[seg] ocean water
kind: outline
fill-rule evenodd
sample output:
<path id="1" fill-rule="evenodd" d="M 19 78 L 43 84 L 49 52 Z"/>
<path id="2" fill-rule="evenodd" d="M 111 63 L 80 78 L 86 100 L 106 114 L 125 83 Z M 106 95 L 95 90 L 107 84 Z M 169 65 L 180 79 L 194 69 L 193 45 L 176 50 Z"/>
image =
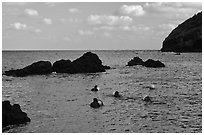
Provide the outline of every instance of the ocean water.
<path id="1" fill-rule="evenodd" d="M 127 51 L 91 51 L 97 54 L 102 61 L 104 65 L 108 65 L 113 68 L 103 73 L 87 74 L 61 74 L 39 75 L 24 77 L 14 77 L 2 76 L 2 100 L 9 100 L 13 103 L 19 103 L 23 111 L 25 111 L 31 119 L 30 123 L 16 127 L 15 126 L 4 132 L 33 133 L 111 133 L 165 133 L 202 133 L 202 53 L 183 53 L 180 55 L 175 55 L 172 53 L 162 53 L 158 51 Z M 68 59 L 73 60 L 83 55 L 86 51 L 2 51 L 2 71 L 13 69 L 22 68 L 34 62 L 41 60 L 50 60 L 52 63 L 60 59 Z M 148 68 L 141 66 L 126 67 L 127 62 L 136 55 L 145 60 L 150 59 L 159 60 L 165 64 L 166 68 Z M 89 105 L 95 97 L 100 99 L 105 103 L 103 107 L 96 109 L 92 109 Z M 152 97 L 153 103 L 146 103 L 141 99 L 146 95 Z M 113 97 L 112 94 L 115 91 L 119 91 L 123 97 L 119 99 Z M 89 90 L 97 84 L 101 89 L 97 92 L 93 92 Z M 155 90 L 149 90 L 146 86 L 155 85 Z"/>

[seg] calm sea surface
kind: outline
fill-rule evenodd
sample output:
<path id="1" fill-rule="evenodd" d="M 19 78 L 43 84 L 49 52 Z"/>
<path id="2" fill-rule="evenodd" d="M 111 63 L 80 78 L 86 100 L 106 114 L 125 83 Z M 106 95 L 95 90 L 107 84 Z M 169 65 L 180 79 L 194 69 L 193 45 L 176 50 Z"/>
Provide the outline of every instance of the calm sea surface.
<path id="1" fill-rule="evenodd" d="M 132 132 L 136 133 L 147 132 L 153 133 L 164 132 L 168 132 L 172 133 L 179 132 L 202 132 L 202 53 L 184 53 L 180 55 L 175 55 L 172 53 L 162 53 L 158 51 L 91 51 L 97 54 L 102 61 L 104 65 L 108 65 L 113 68 L 103 73 L 89 74 L 61 74 L 39 75 L 24 77 L 12 77 L 2 76 L 2 100 L 9 100 L 13 103 L 19 103 L 23 111 L 25 111 L 31 119 L 30 123 L 26 125 L 22 125 L 18 127 L 14 127 L 6 132 L 29 132 L 42 133 L 46 132 L 53 133 L 65 132 L 70 133 L 81 132 L 79 133 L 100 132 L 110 133 L 115 132 Z M 41 60 L 46 60 L 54 62 L 60 59 L 68 59 L 73 60 L 83 55 L 86 51 L 3 51 L 2 56 L 2 71 L 13 69 L 22 68 L 34 62 Z M 126 67 L 127 62 L 136 55 L 145 60 L 150 59 L 159 60 L 165 64 L 166 68 L 147 68 L 142 66 Z M 89 105 L 95 97 L 99 98 L 104 102 L 104 106 L 98 109 L 92 109 Z M 117 99 L 111 96 L 114 91 L 118 91 L 123 95 L 123 99 Z M 152 97 L 153 103 L 145 103 L 142 99 L 146 94 Z M 100 87 L 100 91 L 96 93 L 89 91 L 96 84 Z M 149 90 L 147 87 L 152 84 L 156 86 L 155 90 Z"/>

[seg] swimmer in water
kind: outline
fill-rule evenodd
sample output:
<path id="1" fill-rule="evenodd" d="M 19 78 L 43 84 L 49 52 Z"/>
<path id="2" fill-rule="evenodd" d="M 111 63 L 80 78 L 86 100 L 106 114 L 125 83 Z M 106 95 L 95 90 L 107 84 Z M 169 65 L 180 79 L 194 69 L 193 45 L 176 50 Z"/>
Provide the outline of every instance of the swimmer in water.
<path id="1" fill-rule="evenodd" d="M 91 89 L 91 91 L 98 91 L 99 89 L 100 88 L 96 85 L 95 84 L 94 88 Z"/>
<path id="2" fill-rule="evenodd" d="M 100 108 L 98 107 L 103 106 L 103 102 L 100 100 L 96 98 L 93 98 L 93 102 L 89 105 L 93 108 Z"/>
<path id="3" fill-rule="evenodd" d="M 113 93 L 114 97 L 121 97 L 121 94 L 120 96 L 118 91 L 115 91 L 114 95 Z"/>

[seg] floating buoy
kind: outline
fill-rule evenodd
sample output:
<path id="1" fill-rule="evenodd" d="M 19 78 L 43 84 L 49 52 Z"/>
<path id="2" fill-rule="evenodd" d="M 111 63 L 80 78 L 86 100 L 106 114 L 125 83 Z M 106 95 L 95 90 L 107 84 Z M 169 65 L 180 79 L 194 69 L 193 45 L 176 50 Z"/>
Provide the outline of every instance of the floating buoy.
<path id="1" fill-rule="evenodd" d="M 153 84 L 147 87 L 151 90 L 155 89 L 155 85 L 154 86 Z"/>

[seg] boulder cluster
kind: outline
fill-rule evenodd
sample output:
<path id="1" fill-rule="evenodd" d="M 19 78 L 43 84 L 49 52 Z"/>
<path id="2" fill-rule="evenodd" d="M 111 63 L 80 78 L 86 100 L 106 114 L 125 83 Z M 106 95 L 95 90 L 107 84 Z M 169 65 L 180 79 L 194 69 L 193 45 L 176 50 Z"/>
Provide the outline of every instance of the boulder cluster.
<path id="1" fill-rule="evenodd" d="M 19 104 L 15 104 L 11 105 L 10 102 L 11 101 L 6 101 L 8 100 L 2 102 L 2 128 L 4 128 L 9 125 L 24 124 L 31 121 L 29 117 L 27 117 L 27 114 L 21 110 L 20 106 Z"/>
<path id="2" fill-rule="evenodd" d="M 39 75 L 48 74 L 52 73 L 52 64 L 48 61 L 40 61 L 36 62 L 32 64 L 21 69 L 11 70 L 7 71 L 6 70 L 4 74 L 8 76 L 22 77 L 30 75 Z"/>
<path id="3" fill-rule="evenodd" d="M 111 68 L 108 66 L 102 65 L 102 62 L 97 55 L 91 52 L 86 52 L 88 53 L 82 54 L 84 55 L 74 61 L 68 60 L 70 59 L 66 60 L 62 59 L 57 61 L 53 63 L 53 65 L 48 61 L 40 61 L 32 63 L 32 64 L 21 69 L 12 70 L 6 71 L 2 74 L 4 75 L 18 77 L 24 77 L 30 75 L 44 75 L 49 74 L 53 72 L 60 73 L 67 73 L 71 74 L 80 73 L 90 73 L 105 72 L 106 70 Z M 137 57 L 134 57 L 133 59 L 128 62 L 127 66 L 142 65 L 146 67 L 151 67 L 155 68 L 160 67 L 165 67 L 165 65 L 159 61 L 155 61 L 151 59 L 148 59 L 148 60 L 144 62 L 141 58 Z"/>
<path id="4" fill-rule="evenodd" d="M 144 62 L 141 58 L 137 57 L 135 57 L 129 61 L 127 65 L 128 66 L 142 65 L 142 66 L 154 68 L 165 67 L 165 65 L 161 62 L 157 60 L 157 61 L 150 59 L 148 59 L 148 60 Z"/>
<path id="5" fill-rule="evenodd" d="M 57 61 L 53 64 L 53 72 L 60 73 L 68 73 L 72 74 L 77 73 L 92 73 L 101 72 L 105 72 L 106 69 L 111 69 L 109 68 L 111 67 L 102 65 L 102 62 L 96 54 L 89 52 L 87 52 L 81 57 L 71 62 L 70 60 L 64 60 L 64 59 Z"/>
<path id="6" fill-rule="evenodd" d="M 53 63 L 53 65 L 48 61 L 39 61 L 32 64 L 21 69 L 20 69 L 5 71 L 4 75 L 10 76 L 21 77 L 27 76 L 30 75 L 42 75 L 49 74 L 53 72 L 60 73 L 67 73 L 71 74 L 78 73 L 88 73 L 105 72 L 106 69 L 111 69 L 109 68 L 111 67 L 102 65 L 102 62 L 96 54 L 89 52 L 88 52 L 84 54 L 84 55 L 77 59 L 73 61 L 67 60 L 60 60 Z"/>

